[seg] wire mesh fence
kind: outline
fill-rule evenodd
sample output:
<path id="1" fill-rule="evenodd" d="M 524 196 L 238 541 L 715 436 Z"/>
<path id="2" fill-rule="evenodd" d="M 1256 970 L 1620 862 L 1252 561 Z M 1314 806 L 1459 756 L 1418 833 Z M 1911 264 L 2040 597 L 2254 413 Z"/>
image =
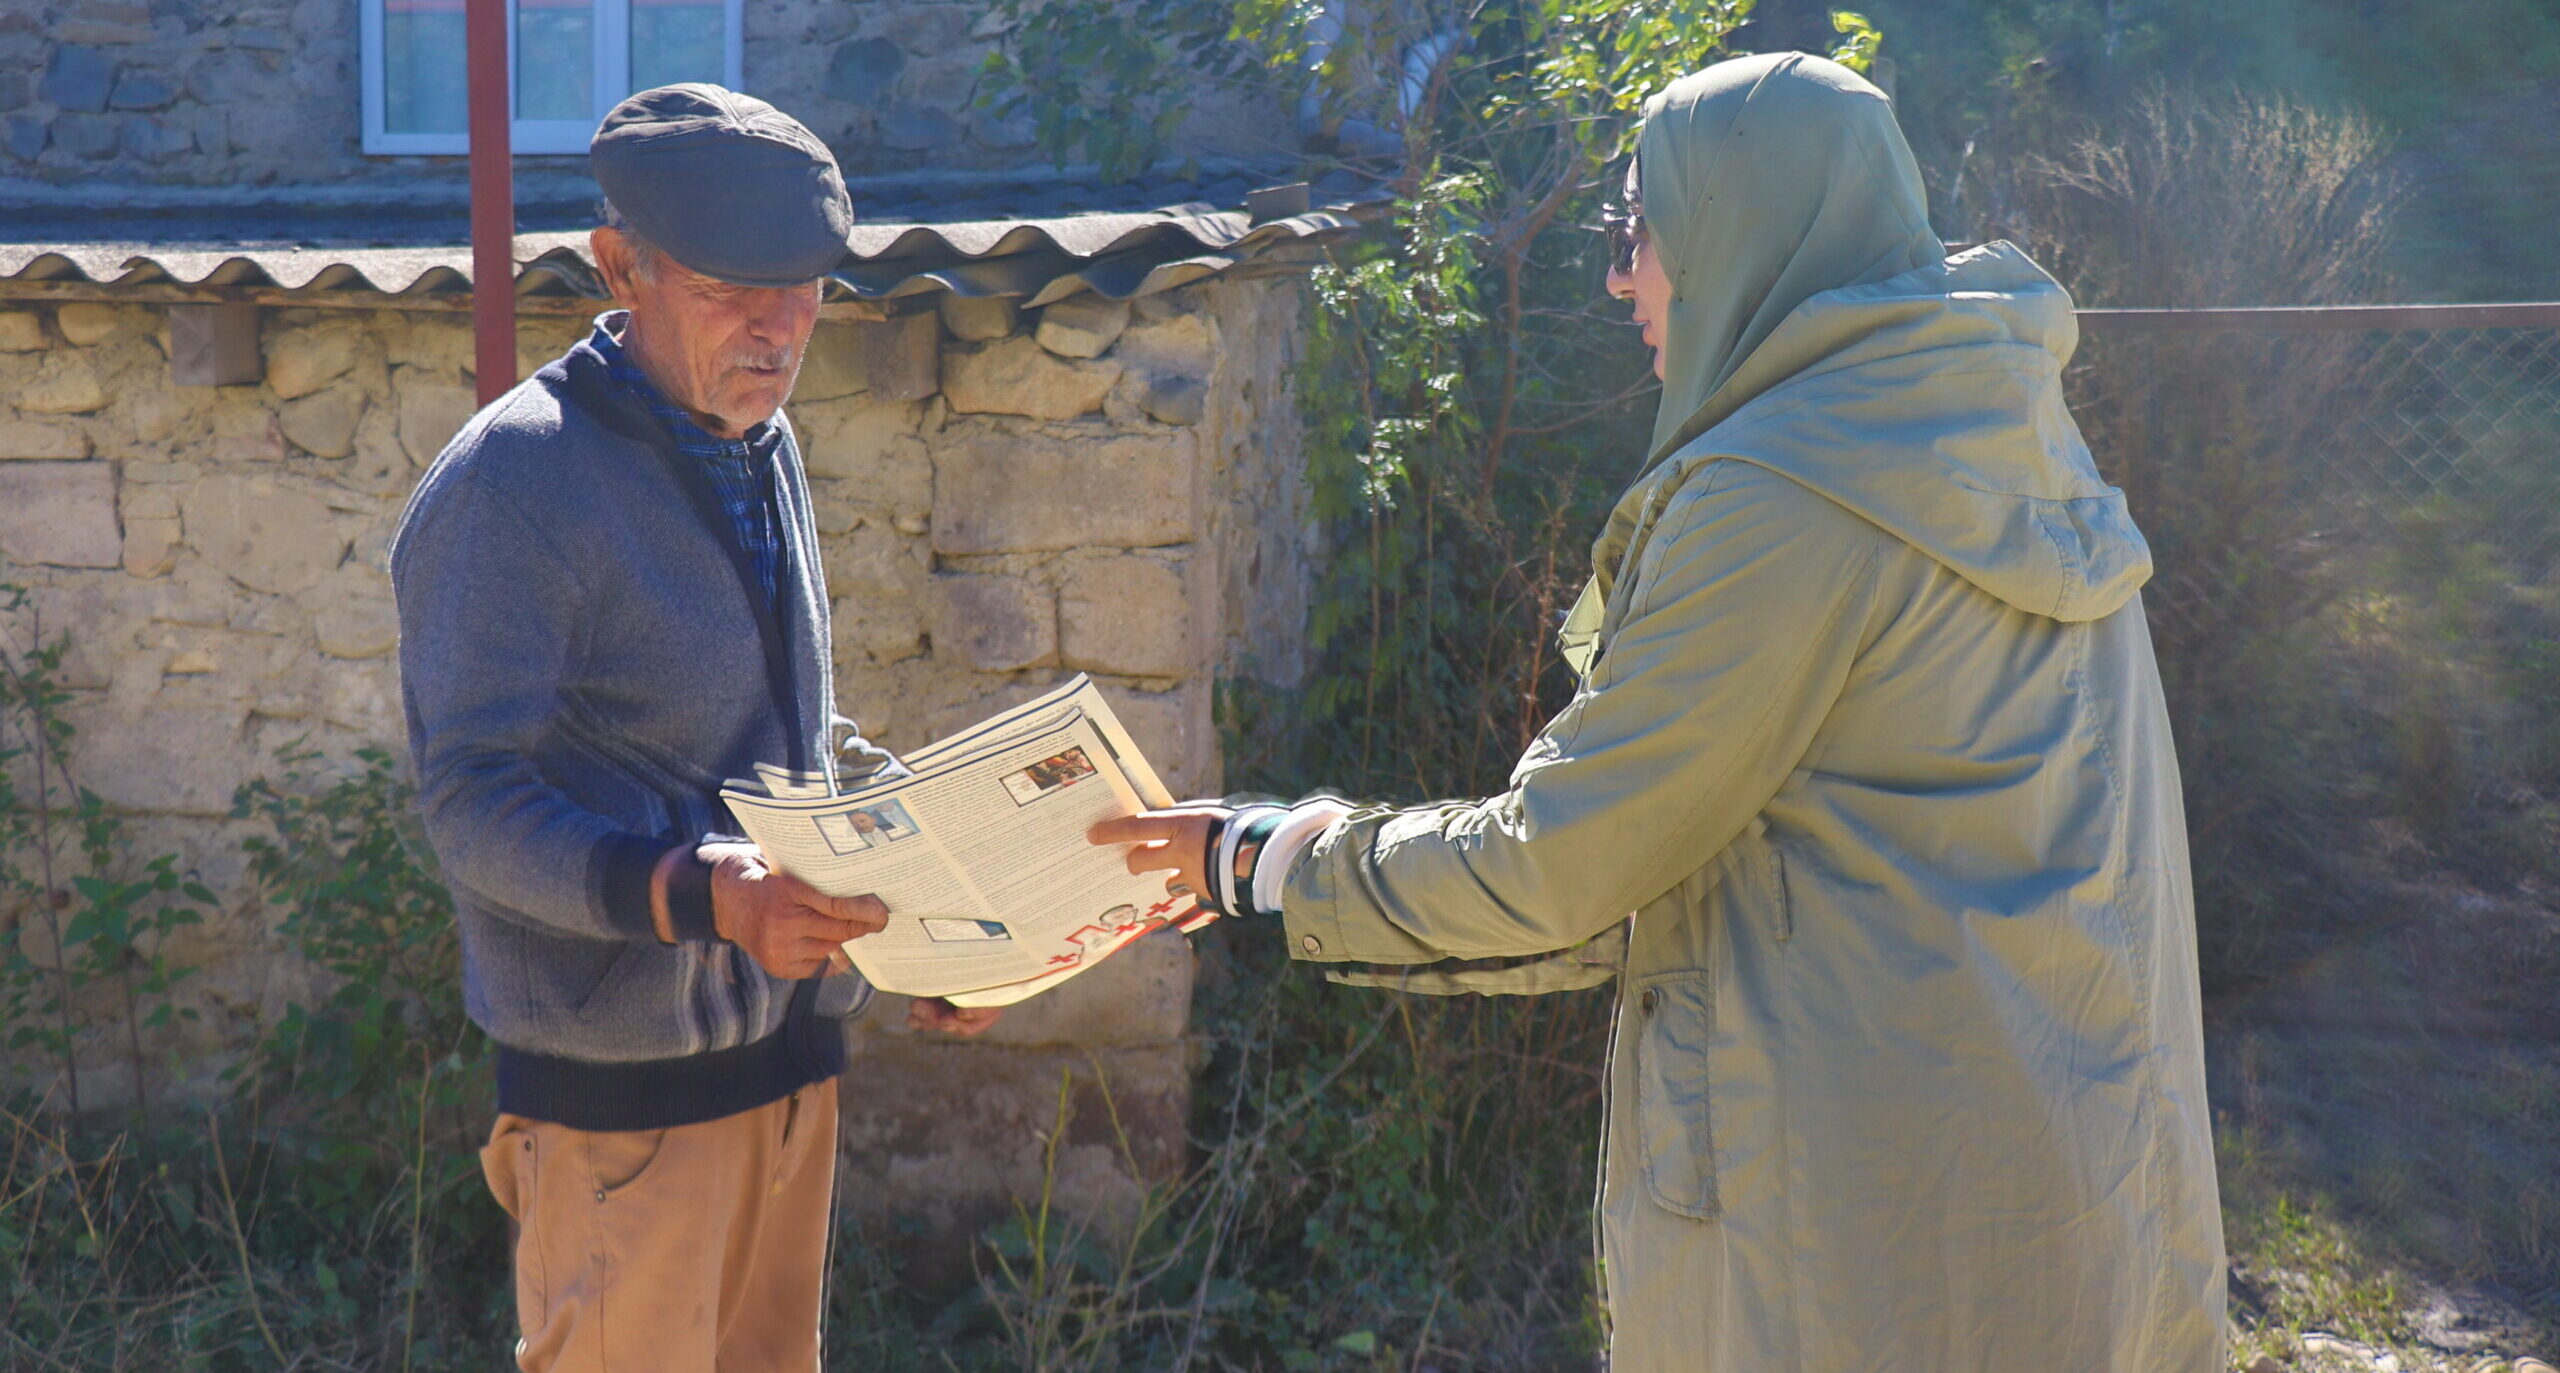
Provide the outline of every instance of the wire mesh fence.
<path id="1" fill-rule="evenodd" d="M 2145 595 L 2187 776 L 2207 962 L 2243 983 L 2301 957 L 2371 907 L 2376 882 L 2395 873 L 2458 871 L 2484 889 L 2510 891 L 2560 873 L 2560 305 L 2083 312 L 2084 345 L 2067 378 L 2073 404 L 2106 476 L 2126 488 L 2159 569 Z"/>
<path id="2" fill-rule="evenodd" d="M 2109 355 L 2159 365 L 2163 348 L 2208 358 L 2226 382 L 2247 387 L 2230 414 L 2241 422 L 2225 446 L 2288 444 L 2302 451 L 2279 458 L 2295 481 L 2292 494 L 2342 529 L 2366 533 L 2414 515 L 2462 520 L 2513 577 L 2530 585 L 2547 581 L 2560 554 L 2560 305 L 2506 305 L 2207 310 L 2094 310 L 2081 315 L 2105 366 Z M 2267 461 L 2267 454 L 2236 453 L 2244 460 Z M 2154 407 L 2178 398 L 2151 396 Z"/>
<path id="3" fill-rule="evenodd" d="M 2342 409 L 2335 449 L 2339 462 L 2359 465 L 2348 483 L 2384 509 L 2441 506 L 2478 511 L 2481 535 L 2519 581 L 2542 583 L 2560 549 L 2560 329 L 2393 330 L 2367 335 L 2358 388 L 2365 402 Z"/>

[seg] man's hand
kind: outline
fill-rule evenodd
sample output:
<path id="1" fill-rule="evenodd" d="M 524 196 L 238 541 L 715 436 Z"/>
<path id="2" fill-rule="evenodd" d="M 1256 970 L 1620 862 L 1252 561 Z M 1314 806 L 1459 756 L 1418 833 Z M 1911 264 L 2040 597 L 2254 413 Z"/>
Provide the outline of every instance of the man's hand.
<path id="1" fill-rule="evenodd" d="M 993 1026 L 1001 1015 L 1002 1007 L 959 1007 L 942 998 L 916 998 L 911 1002 L 906 1020 L 909 1030 L 942 1033 L 971 1038 Z"/>
<path id="2" fill-rule="evenodd" d="M 1202 901 L 1205 909 L 1217 889 L 1208 881 L 1208 837 L 1216 822 L 1233 812 L 1217 806 L 1192 806 L 1101 821 L 1088 832 L 1089 842 L 1096 845 L 1134 844 L 1126 859 L 1131 874 L 1166 871 L 1166 886 L 1170 894 L 1188 894 Z"/>
<path id="3" fill-rule="evenodd" d="M 715 929 L 722 937 L 744 949 L 757 964 L 776 977 L 797 980 L 844 963 L 839 945 L 846 941 L 884 928 L 888 908 L 874 896 L 830 897 L 801 880 L 769 867 L 757 845 L 741 844 L 704 845 L 697 853 L 711 868 L 711 896 Z"/>

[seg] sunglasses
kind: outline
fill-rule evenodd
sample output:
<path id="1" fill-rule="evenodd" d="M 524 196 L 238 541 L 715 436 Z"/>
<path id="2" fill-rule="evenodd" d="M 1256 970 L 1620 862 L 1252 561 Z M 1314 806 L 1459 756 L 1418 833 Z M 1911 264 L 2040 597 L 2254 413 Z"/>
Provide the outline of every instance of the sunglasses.
<path id="1" fill-rule="evenodd" d="M 1638 247 L 1644 239 L 1645 223 L 1642 213 L 1616 204 L 1603 208 L 1602 228 L 1608 239 L 1611 270 L 1620 275 L 1633 274 Z"/>

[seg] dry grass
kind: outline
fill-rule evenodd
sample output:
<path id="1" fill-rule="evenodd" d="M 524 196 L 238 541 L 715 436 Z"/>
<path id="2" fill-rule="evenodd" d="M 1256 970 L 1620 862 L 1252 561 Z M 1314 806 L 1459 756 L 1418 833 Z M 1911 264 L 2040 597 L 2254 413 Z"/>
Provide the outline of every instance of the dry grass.
<path id="1" fill-rule="evenodd" d="M 2242 1362 L 2262 1352 L 2294 1358 L 2310 1332 L 2333 1333 L 2395 1352 L 2405 1368 L 2469 1369 L 2483 1359 L 2560 1352 L 2560 1035 L 2548 1002 L 2560 910 L 2528 898 L 2497 899 L 2441 885 L 2376 894 L 2394 908 L 2373 933 L 2338 948 L 2218 1014 L 2209 1042 L 2228 1235 L 2246 1321 L 2236 1349 Z M 2506 951 L 2501 961 L 2480 956 L 2491 945 Z"/>

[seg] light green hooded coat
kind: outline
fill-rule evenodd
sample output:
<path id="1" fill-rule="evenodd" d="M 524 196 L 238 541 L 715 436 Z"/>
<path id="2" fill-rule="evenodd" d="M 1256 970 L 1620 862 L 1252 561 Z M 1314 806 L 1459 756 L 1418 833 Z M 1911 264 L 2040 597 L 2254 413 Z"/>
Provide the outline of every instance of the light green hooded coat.
<path id="1" fill-rule="evenodd" d="M 1403 983 L 1441 990 L 1549 990 L 1599 981 L 1625 932 L 1599 1208 L 1614 1373 L 2198 1373 L 2221 1366 L 2224 1268 L 2203 1070 L 2188 859 L 2171 735 L 2139 596 L 2152 562 L 2118 492 L 2098 478 L 2059 389 L 2077 329 L 2066 292 L 2006 243 L 1947 259 L 1928 227 L 1917 170 L 1880 92 L 1834 63 L 1793 55 L 1729 61 L 1675 83 L 1651 104 L 1638 152 L 1649 232 L 1674 281 L 1655 459 L 1612 513 L 1567 636 L 1585 679 L 1495 798 L 1417 808 L 1366 808 L 1329 827 L 1290 871 L 1281 906 L 1293 955 L 1316 962 L 1412 965 L 1573 951 L 1496 974 L 1416 968 Z"/>

